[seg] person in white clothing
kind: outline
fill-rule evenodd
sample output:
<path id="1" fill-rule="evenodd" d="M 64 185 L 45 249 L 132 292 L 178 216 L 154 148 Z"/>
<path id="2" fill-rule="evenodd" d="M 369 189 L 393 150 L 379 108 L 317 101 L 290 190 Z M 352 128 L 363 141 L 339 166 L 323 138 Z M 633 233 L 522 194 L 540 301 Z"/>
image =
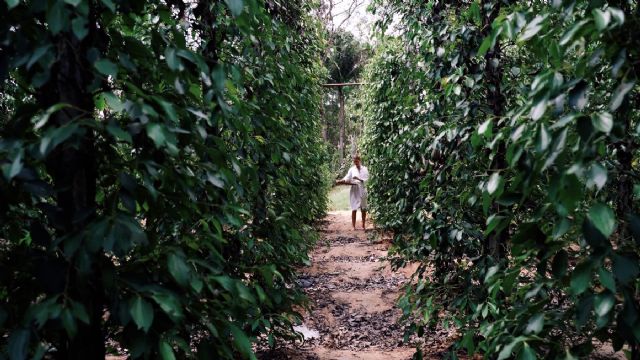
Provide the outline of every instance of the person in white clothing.
<path id="1" fill-rule="evenodd" d="M 358 207 L 361 211 L 362 219 L 362 228 L 366 229 L 367 197 L 366 188 L 365 184 L 369 177 L 368 169 L 362 165 L 360 157 L 357 154 L 353 159 L 354 166 L 350 168 L 347 174 L 343 179 L 336 181 L 337 184 L 346 184 L 351 185 L 350 194 L 350 204 L 352 211 L 352 224 L 354 231 L 356 227 L 356 218 Z"/>

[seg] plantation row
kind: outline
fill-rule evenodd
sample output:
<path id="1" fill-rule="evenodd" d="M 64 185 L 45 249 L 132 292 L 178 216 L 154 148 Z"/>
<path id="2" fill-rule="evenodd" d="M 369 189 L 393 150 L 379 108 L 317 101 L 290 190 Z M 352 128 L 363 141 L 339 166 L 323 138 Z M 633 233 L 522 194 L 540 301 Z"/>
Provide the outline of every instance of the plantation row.
<path id="1" fill-rule="evenodd" d="M 308 261 L 306 254 L 313 236 L 310 223 L 324 212 L 326 192 L 324 168 L 327 159 L 320 135 L 321 82 L 326 71 L 321 62 L 320 24 L 310 18 L 309 2 L 254 0 L 165 1 L 119 0 L 2 0 L 0 10 L 0 358 L 104 359 L 110 344 L 126 347 L 131 358 L 254 358 L 251 346 L 258 337 L 272 345 L 280 338 L 292 336 L 290 324 L 299 316 L 291 309 L 303 296 L 292 284 L 294 266 Z"/>
<path id="2" fill-rule="evenodd" d="M 400 303 L 410 324 L 409 330 L 421 336 L 431 336 L 429 330 L 437 323 L 458 327 L 461 335 L 453 349 L 456 354 L 477 353 L 492 359 L 571 359 L 594 356 L 604 342 L 612 345 L 615 350 L 624 349 L 632 359 L 640 359 L 640 306 L 638 290 L 640 225 L 638 209 L 638 162 L 640 94 L 637 81 L 640 70 L 640 9 L 635 1 L 594 0 L 512 1 L 375 0 L 379 34 L 392 25 L 395 36 L 384 36 L 366 72 L 364 99 L 366 106 L 366 154 L 370 172 L 370 202 L 378 225 L 395 231 L 395 263 L 420 262 L 416 285 L 408 288 Z"/>

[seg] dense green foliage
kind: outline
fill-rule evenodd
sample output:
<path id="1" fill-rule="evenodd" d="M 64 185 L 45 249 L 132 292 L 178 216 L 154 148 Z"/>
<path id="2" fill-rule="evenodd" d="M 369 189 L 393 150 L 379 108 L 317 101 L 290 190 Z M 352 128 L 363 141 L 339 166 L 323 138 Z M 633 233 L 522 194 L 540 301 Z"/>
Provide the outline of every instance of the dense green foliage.
<path id="1" fill-rule="evenodd" d="M 310 18 L 310 2 L 282 2 L 266 0 L 159 1 L 81 0 L 0 1 L 0 221 L 0 358 L 40 358 L 46 353 L 58 359 L 104 359 L 106 339 L 112 339 L 128 349 L 132 358 L 254 358 L 250 345 L 259 335 L 273 344 L 279 336 L 294 336 L 290 326 L 298 316 L 292 308 L 304 299 L 294 283 L 294 266 L 308 261 L 306 253 L 313 239 L 310 223 L 324 212 L 326 202 L 325 157 L 320 135 L 322 64 L 318 24 Z"/>
<path id="2" fill-rule="evenodd" d="M 640 221 L 634 189 L 638 183 L 638 88 L 640 36 L 639 9 L 635 1 L 441 1 L 376 0 L 376 12 L 381 16 L 380 33 L 395 21 L 398 38 L 384 38 L 367 72 L 366 105 L 366 153 L 371 174 L 369 197 L 377 224 L 395 231 L 396 265 L 418 260 L 417 283 L 409 287 L 399 303 L 411 322 L 408 331 L 429 337 L 429 328 L 437 322 L 458 326 L 462 334 L 453 352 L 479 353 L 488 358 L 548 359 L 586 357 L 594 350 L 593 338 L 627 350 L 633 359 L 640 358 L 640 305 L 638 292 Z"/>
<path id="3" fill-rule="evenodd" d="M 329 44 L 328 54 L 325 58 L 325 65 L 328 71 L 328 82 L 333 83 L 344 83 L 352 81 L 359 77 L 368 56 L 367 48 L 352 34 L 343 30 L 341 30 L 328 34 Z"/>

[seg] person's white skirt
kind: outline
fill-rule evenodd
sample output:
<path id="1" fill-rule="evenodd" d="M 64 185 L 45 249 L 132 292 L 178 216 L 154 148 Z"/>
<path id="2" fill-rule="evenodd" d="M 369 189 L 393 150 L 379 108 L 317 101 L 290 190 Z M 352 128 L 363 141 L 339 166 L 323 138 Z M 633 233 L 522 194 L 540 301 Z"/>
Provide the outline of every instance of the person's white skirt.
<path id="1" fill-rule="evenodd" d="M 362 182 L 358 181 L 357 184 L 351 185 L 350 194 L 350 205 L 352 210 L 358 210 L 356 209 L 367 210 L 367 195 L 366 190 Z"/>

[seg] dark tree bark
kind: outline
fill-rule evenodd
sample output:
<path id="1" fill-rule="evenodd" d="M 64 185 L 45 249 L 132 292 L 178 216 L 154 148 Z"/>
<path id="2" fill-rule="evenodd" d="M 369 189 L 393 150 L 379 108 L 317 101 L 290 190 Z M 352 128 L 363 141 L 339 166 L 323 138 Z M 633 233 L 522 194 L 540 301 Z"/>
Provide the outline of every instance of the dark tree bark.
<path id="1" fill-rule="evenodd" d="M 322 104 L 320 108 L 321 117 L 322 125 L 322 132 L 321 132 L 323 140 L 326 142 L 328 140 L 327 133 L 327 124 L 326 113 L 324 105 L 324 96 L 323 94 Z"/>
<path id="2" fill-rule="evenodd" d="M 342 87 L 338 87 L 339 107 L 339 112 L 338 116 L 339 124 L 339 140 L 338 147 L 340 162 L 344 161 L 344 149 L 345 143 L 344 139 L 345 135 L 345 111 L 344 106 L 345 108 L 344 93 Z"/>
<path id="3" fill-rule="evenodd" d="M 497 40 L 495 46 L 486 53 L 485 58 L 485 68 L 484 72 L 485 82 L 488 84 L 486 101 L 494 118 L 498 119 L 504 115 L 506 100 L 501 88 L 501 84 L 503 76 L 503 66 L 501 62 L 502 55 L 499 40 Z M 503 230 L 499 232 L 491 234 L 485 238 L 484 249 L 485 255 L 497 260 L 505 257 L 508 237 L 508 230 Z M 482 8 L 489 13 L 483 17 L 482 32 L 483 38 L 491 35 L 491 25 L 498 16 L 501 8 L 501 1 L 484 0 L 482 3 Z M 505 146 L 502 141 L 498 146 L 496 154 L 491 164 L 491 169 L 503 169 L 506 167 Z M 500 211 L 500 205 L 494 204 L 492 210 L 496 213 Z M 499 126 L 495 127 L 499 130 Z"/>
<path id="4" fill-rule="evenodd" d="M 80 234 L 94 217 L 96 210 L 96 184 L 97 178 L 95 137 L 91 128 L 84 127 L 78 132 L 53 150 L 46 160 L 46 167 L 53 180 L 56 193 L 56 203 L 58 214 L 56 224 L 58 238 Z M 85 119 L 91 119 L 94 111 L 93 96 L 88 87 L 95 81 L 91 65 L 86 59 L 87 52 L 95 43 L 97 29 L 95 25 L 95 18 L 91 16 L 89 35 L 81 41 L 70 33 L 59 34 L 55 40 L 59 59 L 52 68 L 50 81 L 37 92 L 37 100 L 46 107 L 61 103 L 72 105 L 53 114 L 49 121 L 49 126 L 60 127 Z M 90 317 L 90 325 L 77 321 L 77 335 L 72 338 L 65 336 L 60 344 L 56 344 L 59 359 L 105 359 L 104 337 L 102 329 L 102 318 L 104 310 L 104 291 L 98 263 L 102 260 L 100 255 L 90 256 L 92 266 L 90 274 L 80 274 L 75 267 L 75 256 L 70 257 L 67 269 L 65 289 L 66 296 L 85 305 Z"/>

